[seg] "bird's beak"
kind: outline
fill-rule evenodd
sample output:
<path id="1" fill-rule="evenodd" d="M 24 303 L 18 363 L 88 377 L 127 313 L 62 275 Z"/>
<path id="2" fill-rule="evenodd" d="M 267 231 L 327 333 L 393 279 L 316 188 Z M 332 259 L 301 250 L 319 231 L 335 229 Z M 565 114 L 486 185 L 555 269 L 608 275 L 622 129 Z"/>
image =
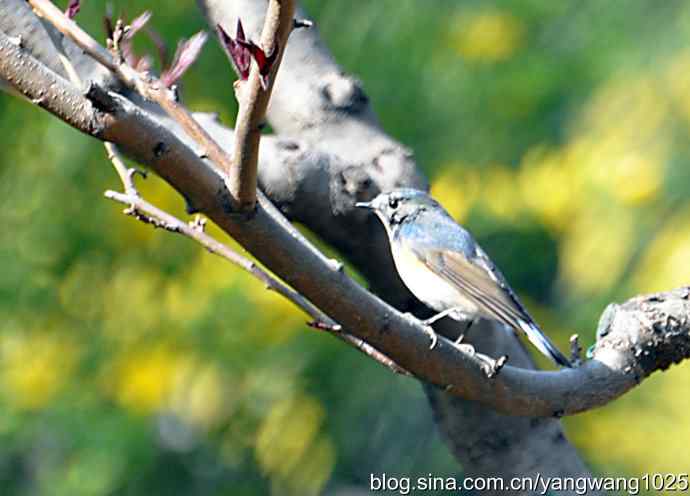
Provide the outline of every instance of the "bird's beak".
<path id="1" fill-rule="evenodd" d="M 374 208 L 371 202 L 357 202 L 356 204 L 355 202 L 355 207 L 362 208 L 372 209 Z"/>

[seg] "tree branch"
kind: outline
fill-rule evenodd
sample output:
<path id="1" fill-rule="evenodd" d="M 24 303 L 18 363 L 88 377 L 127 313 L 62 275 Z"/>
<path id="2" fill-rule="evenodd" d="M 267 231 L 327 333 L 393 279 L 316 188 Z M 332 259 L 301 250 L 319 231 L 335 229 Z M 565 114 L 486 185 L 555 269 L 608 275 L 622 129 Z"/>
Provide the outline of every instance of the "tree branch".
<path id="1" fill-rule="evenodd" d="M 136 169 L 127 168 L 113 143 L 106 142 L 105 146 L 109 159 L 118 173 L 125 190 L 124 194 L 109 190 L 105 192 L 105 197 L 128 206 L 123 212 L 146 224 L 188 237 L 201 245 L 209 252 L 217 255 L 248 273 L 263 283 L 267 289 L 276 292 L 302 310 L 314 320 L 308 324 L 314 328 L 330 332 L 363 353 L 396 373 L 410 375 L 406 370 L 400 367 L 388 357 L 363 341 L 343 331 L 341 327 L 301 295 L 272 276 L 252 261 L 241 255 L 204 232 L 205 221 L 198 215 L 193 222 L 187 223 L 149 203 L 141 197 L 133 182 Z"/>
<path id="2" fill-rule="evenodd" d="M 254 63 L 248 80 L 240 85 L 238 93 L 239 110 L 236 122 L 235 143 L 232 168 L 228 172 L 228 187 L 232 196 L 237 199 L 238 207 L 241 211 L 253 211 L 256 200 L 258 160 L 261 131 L 274 82 L 289 35 L 293 28 L 294 0 L 270 0 L 261 37 L 261 43 L 266 53 L 278 51 L 277 57 L 270 70 L 267 89 L 263 90 L 259 65 Z"/>
<path id="3" fill-rule="evenodd" d="M 368 200 L 379 192 L 403 186 L 425 189 L 426 185 L 412 152 L 382 130 L 360 82 L 338 65 L 321 39 L 316 27 L 294 31 L 286 48 L 280 76 L 274 89 L 268 118 L 274 130 L 299 139 L 299 149 L 285 161 L 264 160 L 259 169 L 261 187 L 286 215 L 304 224 L 347 257 L 368 280 L 373 291 L 396 307 L 428 318 L 428 310 L 411 295 L 397 275 L 383 228 L 351 207 L 355 201 Z M 490 407 L 459 398 L 439 388 L 424 387 L 442 435 L 467 474 L 482 475 L 510 474 L 506 467 L 529 469 L 515 474 L 521 476 L 528 474 L 584 476 L 588 473 L 575 448 L 565 440 L 563 429 L 557 420 L 513 417 L 498 414 Z M 534 364 L 519 340 L 499 326 L 483 323 L 466 337 L 477 349 L 491 356 L 509 355 L 511 364 L 534 369 Z M 249 32 L 258 33 L 266 0 L 197 0 L 210 25 L 220 22 L 231 27 L 240 14 Z M 454 338 L 459 330 L 447 321 L 437 323 L 436 329 Z M 346 157 L 346 160 L 313 160 L 314 152 L 325 153 L 330 157 Z M 298 8 L 297 18 L 307 17 Z"/>
<path id="4" fill-rule="evenodd" d="M 255 215 L 247 221 L 228 214 L 222 178 L 173 134 L 127 100 L 113 93 L 89 92 L 102 110 L 97 110 L 67 82 L 54 76 L 2 34 L 0 38 L 0 74 L 24 94 L 32 94 L 42 80 L 46 93 L 43 107 L 63 116 L 67 105 L 78 108 L 91 117 L 68 120 L 81 130 L 94 135 L 93 120 L 103 124 L 98 130 L 99 137 L 120 145 L 132 156 L 147 164 L 188 198 L 221 227 L 293 287 L 354 335 L 380 350 L 406 370 L 461 397 L 481 402 L 501 412 L 517 415 L 556 416 L 571 414 L 602 405 L 627 391 L 655 370 L 665 368 L 689 355 L 687 288 L 670 293 L 639 298 L 617 308 L 608 333 L 599 340 L 593 359 L 578 369 L 547 372 L 528 370 L 507 365 L 495 378 L 487 380 L 484 362 L 476 356 L 459 350 L 443 337 L 432 351 L 428 346 L 428 337 L 419 321 L 397 311 L 366 291 L 301 239 L 294 237 L 281 220 L 277 220 L 268 201 L 260 197 Z M 631 349 L 630 343 L 635 341 L 644 347 Z"/>
<path id="5" fill-rule="evenodd" d="M 394 274 L 385 240 L 379 227 L 350 210 L 355 199 L 367 199 L 379 190 L 398 185 L 418 185 L 419 178 L 411 155 L 380 131 L 357 82 L 342 73 L 318 39 L 317 30 L 299 30 L 291 39 L 269 114 L 274 129 L 288 133 L 295 138 L 270 138 L 262 144 L 260 179 L 263 188 L 285 212 L 312 228 L 349 257 L 387 300 L 406 307 L 410 298 Z M 587 470 L 565 439 L 558 421 L 549 419 L 505 417 L 487 406 L 446 393 L 442 388 L 426 387 L 427 392 L 442 432 L 467 474 L 523 475 L 538 472 L 544 475 L 586 475 Z M 186 137 L 178 126 L 143 102 L 137 106 L 107 93 L 94 86 L 90 96 L 98 103 L 95 107 L 86 100 L 84 109 L 70 109 L 68 104 L 59 111 L 78 128 L 80 118 L 93 119 L 90 134 L 98 134 L 98 130 L 123 138 L 126 153 L 143 163 L 161 162 L 154 169 L 179 190 L 192 206 L 204 198 L 211 208 L 233 204 L 217 181 L 217 174 L 202 157 L 208 153 Z M 494 356 L 509 354 L 511 366 L 531 367 L 531 363 L 518 341 L 495 327 L 486 325 L 470 337 L 478 350 Z M 223 2 L 225 11 L 242 10 L 243 20 L 251 25 L 253 15 L 261 21 L 261 0 Z M 197 118 L 209 133 L 229 133 L 212 120 Z M 133 123 L 135 131 L 155 131 L 149 136 L 127 136 L 126 126 Z M 182 164 L 168 168 L 176 153 L 182 158 Z M 290 226 L 274 215 L 272 220 L 288 231 Z M 291 64 L 290 57 L 309 65 L 309 69 Z M 384 320 L 384 327 L 396 331 L 394 320 Z M 115 119 L 107 105 L 120 106 Z M 178 140 L 169 147 L 166 140 L 169 135 Z M 267 215 L 272 216 L 271 203 L 265 203 Z M 347 161 L 338 157 L 338 152 L 346 151 Z M 495 381 L 503 378 L 511 369 L 506 368 Z M 333 266 L 321 257 L 322 268 Z M 0 64 L 5 60 L 4 54 L 0 52 Z M 421 355 L 426 361 L 435 359 Z M 227 209 L 218 216 L 228 215 Z"/>
<path id="6" fill-rule="evenodd" d="M 298 138 L 309 150 L 341 158 L 325 166 L 319 163 L 293 161 L 287 170 L 280 164 L 264 163 L 259 170 L 260 185 L 273 202 L 291 217 L 306 225 L 347 257 L 367 278 L 375 292 L 394 305 L 407 310 L 414 309 L 413 297 L 397 277 L 383 229 L 353 206 L 355 202 L 369 200 L 379 192 L 403 186 L 427 189 L 427 183 L 414 159 L 414 154 L 382 130 L 359 81 L 346 73 L 334 60 L 320 38 L 317 25 L 306 29 L 297 29 L 292 33 L 284 54 L 279 76 L 276 80 L 267 114 L 271 127 L 281 135 Z M 247 36 L 259 36 L 268 0 L 196 0 L 211 25 L 234 26 L 241 17 Z M 298 7 L 296 17 L 301 19 L 308 16 Z"/>
<path id="7" fill-rule="evenodd" d="M 334 322 L 298 293 L 271 276 L 254 262 L 242 256 L 204 232 L 203 227 L 203 221 L 197 221 L 186 223 L 179 219 L 147 202 L 136 191 L 131 189 L 127 193 L 121 193 L 109 190 L 104 193 L 105 197 L 128 206 L 124 213 L 154 227 L 163 229 L 170 232 L 180 234 L 193 240 L 201 245 L 208 251 L 219 256 L 240 268 L 262 282 L 268 290 L 274 291 L 290 301 L 316 321 L 324 322 L 333 327 L 338 326 Z M 128 169 L 129 173 L 133 169 Z"/>
<path id="8" fill-rule="evenodd" d="M 74 22 L 68 18 L 48 0 L 28 0 L 36 12 L 51 23 L 61 33 L 69 38 L 86 53 L 114 73 L 122 82 L 145 98 L 154 102 L 179 124 L 190 137 L 204 148 L 203 154 L 208 156 L 226 175 L 232 168 L 232 161 L 230 157 L 209 135 L 194 119 L 184 106 L 179 103 L 173 91 L 168 90 L 161 82 L 150 76 L 146 77 L 127 65 L 120 56 L 118 61 L 113 55 L 100 45 Z M 229 205 L 235 208 L 239 205 L 236 197 L 230 196 Z"/>
<path id="9" fill-rule="evenodd" d="M 395 305 L 422 311 L 396 276 L 383 230 L 351 207 L 355 200 L 366 200 L 381 190 L 399 186 L 426 187 L 419 174 L 411 152 L 381 131 L 358 81 L 338 67 L 319 38 L 317 28 L 294 32 L 286 54 L 288 63 L 284 64 L 269 115 L 273 128 L 288 134 L 290 138 L 264 138 L 259 173 L 262 187 L 282 211 L 306 225 L 347 256 L 367 277 L 375 290 Z M 505 467 L 512 467 L 515 475 L 533 474 L 582 476 L 588 472 L 574 449 L 565 439 L 559 421 L 550 419 L 522 418 L 500 415 L 487 406 L 449 394 L 430 386 L 425 388 L 442 434 L 468 474 L 512 474 Z M 38 22 L 23 0 L 3 0 L 0 25 L 5 32 L 21 35 L 24 46 L 44 63 L 60 73 L 61 69 L 50 40 L 52 25 Z M 478 349 L 494 356 L 509 354 L 513 365 L 532 367 L 532 362 L 517 340 L 494 326 L 481 325 L 481 332 L 469 337 Z M 214 24 L 224 17 L 231 26 L 240 11 L 247 25 L 259 28 L 265 7 L 263 0 L 236 0 L 232 2 L 207 2 L 199 0 Z M 162 159 L 158 172 L 165 178 L 166 161 L 175 159 L 160 136 L 138 136 L 136 132 L 129 134 L 127 153 L 143 164 Z M 156 107 L 130 94 L 129 98 L 139 104 L 130 108 L 133 114 L 142 114 L 161 129 L 170 130 L 197 158 L 209 155 Z M 104 87 L 115 87 L 116 79 L 79 49 L 67 43 L 70 56 L 84 80 L 104 81 Z M 127 124 L 110 122 L 111 116 L 94 108 L 86 100 L 87 110 L 65 105 L 68 115 L 86 119 L 96 116 L 92 135 L 98 136 L 98 129 L 115 124 L 117 131 L 126 134 Z M 198 114 L 194 117 L 220 143 L 232 143 L 232 131 L 223 127 L 209 114 Z M 174 182 L 189 203 L 197 184 L 180 173 Z M 199 190 L 214 192 L 214 183 L 210 182 Z M 46 77 L 41 86 L 48 89 L 51 78 Z"/>

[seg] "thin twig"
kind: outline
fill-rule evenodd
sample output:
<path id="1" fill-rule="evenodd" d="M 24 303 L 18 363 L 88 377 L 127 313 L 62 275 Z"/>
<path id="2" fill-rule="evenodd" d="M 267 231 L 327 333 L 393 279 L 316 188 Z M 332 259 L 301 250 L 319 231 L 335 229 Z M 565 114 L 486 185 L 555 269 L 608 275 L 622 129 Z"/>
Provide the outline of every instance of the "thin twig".
<path id="1" fill-rule="evenodd" d="M 74 21 L 70 19 L 51 2 L 48 0 L 28 0 L 35 12 L 51 22 L 61 33 L 67 36 L 99 62 L 110 69 L 115 72 L 117 64 L 114 62 L 110 53 L 77 25 Z"/>
<path id="2" fill-rule="evenodd" d="M 347 333 L 343 331 L 340 325 L 331 325 L 322 321 L 315 320 L 307 323 L 312 328 L 328 332 L 332 334 L 356 348 L 357 350 L 386 367 L 395 373 L 411 377 L 414 375 L 399 365 L 386 355 L 361 339 Z"/>
<path id="3" fill-rule="evenodd" d="M 124 164 L 114 146 L 110 145 L 109 156 L 119 174 L 128 193 L 121 193 L 110 190 L 105 192 L 105 197 L 128 206 L 123 212 L 146 224 L 188 237 L 199 243 L 211 253 L 215 254 L 232 263 L 262 282 L 268 290 L 274 291 L 284 297 L 314 319 L 309 326 L 323 330 L 327 330 L 335 336 L 356 348 L 358 350 L 396 373 L 411 376 L 409 372 L 395 363 L 392 359 L 362 340 L 343 331 L 341 327 L 299 293 L 279 281 L 252 261 L 244 257 L 204 232 L 203 227 L 205 223 L 199 216 L 191 222 L 186 223 L 149 203 L 140 196 L 133 184 L 132 176 L 136 169 L 125 169 L 124 175 L 120 172 Z"/>
<path id="4" fill-rule="evenodd" d="M 325 328 L 332 330 L 337 337 L 350 344 L 363 353 L 397 373 L 411 375 L 391 359 L 362 340 L 342 331 L 341 327 L 296 291 L 281 283 L 250 260 L 240 255 L 205 233 L 199 216 L 194 222 L 188 224 L 149 203 L 140 196 L 133 180 L 134 174 L 141 171 L 127 167 L 114 144 L 105 141 L 106 154 L 119 176 L 125 190 L 125 194 L 108 190 L 105 197 L 129 205 L 123 212 L 153 226 L 184 235 L 200 243 L 210 252 L 218 255 L 246 271 L 264 283 L 267 289 L 277 292 L 303 310 Z M 229 182 L 239 186 L 235 192 L 240 204 L 253 209 L 256 198 L 256 186 L 260 133 L 259 124 L 264 118 L 274 78 L 279 65 L 283 47 L 292 28 L 294 0 L 271 0 L 262 36 L 262 44 L 280 50 L 271 72 L 268 88 L 262 89 L 258 66 L 254 66 L 240 109 L 236 139 L 236 148 L 244 151 L 235 155 L 236 165 L 230 170 L 239 172 Z M 145 95 L 150 96 L 187 130 L 199 144 L 219 148 L 215 142 L 196 122 L 187 111 L 171 97 L 158 97 L 168 92 L 161 91 L 161 84 L 147 84 L 122 62 L 116 63 L 109 52 L 100 50 L 100 46 L 72 21 L 44 0 L 31 0 L 35 9 L 50 19 L 63 34 L 69 36 L 87 52 Z M 61 61 L 73 83 L 81 86 L 81 81 L 76 71 L 66 55 L 62 54 Z M 218 150 L 218 158 L 223 162 L 227 157 L 222 150 Z M 197 127 L 201 132 L 195 133 Z"/>
<path id="5" fill-rule="evenodd" d="M 45 18 L 49 19 L 62 34 L 69 37 L 87 53 L 119 76 L 122 81 L 157 103 L 200 145 L 205 149 L 205 154 L 223 170 L 231 175 L 227 183 L 231 195 L 242 209 L 253 209 L 256 199 L 256 190 L 260 125 L 264 118 L 274 80 L 287 39 L 293 27 L 294 0 L 271 0 L 262 35 L 262 46 L 280 50 L 271 70 L 268 88 L 262 89 L 258 65 L 254 65 L 241 102 L 235 141 L 236 154 L 234 167 L 228 163 L 228 155 L 193 118 L 186 108 L 178 103 L 174 94 L 157 80 L 151 77 L 144 78 L 125 63 L 121 57 L 115 58 L 77 25 L 47 0 L 29 0 L 34 9 Z M 219 255 L 247 271 L 265 283 L 267 288 L 276 291 L 294 303 L 317 321 L 335 323 L 327 316 L 300 294 L 280 283 L 251 261 L 241 256 L 194 226 L 187 224 L 147 202 L 139 195 L 132 178 L 136 170 L 127 168 L 113 144 L 105 142 L 107 153 L 125 187 L 125 194 L 107 190 L 106 197 L 130 205 L 124 212 L 149 224 L 190 237 L 203 245 L 211 252 Z M 368 355 L 397 372 L 404 370 L 387 357 L 363 341 L 340 331 L 337 335 Z M 68 61 L 68 73 L 76 74 Z"/>
<path id="6" fill-rule="evenodd" d="M 137 169 L 128 168 L 119 154 L 115 145 L 109 142 L 105 142 L 104 144 L 108 158 L 112 163 L 122 183 L 126 193 L 130 196 L 139 196 L 133 181 L 133 176 Z"/>
<path id="7" fill-rule="evenodd" d="M 186 108 L 178 102 L 175 93 L 163 85 L 160 81 L 149 74 L 144 75 L 139 73 L 123 61 L 117 59 L 86 32 L 76 23 L 69 19 L 54 5 L 48 0 L 28 0 L 35 11 L 44 18 L 49 21 L 64 35 L 68 37 L 86 53 L 113 72 L 124 84 L 137 91 L 144 97 L 156 103 L 173 119 L 177 122 L 192 139 L 202 147 L 204 155 L 208 157 L 227 176 L 232 168 L 232 161 L 230 157 L 210 135 L 201 127 Z M 231 198 L 236 202 L 235 196 Z"/>
<path id="8" fill-rule="evenodd" d="M 48 0 L 28 0 L 35 11 L 50 22 L 64 35 L 68 37 L 89 55 L 116 74 L 123 83 L 136 90 L 144 97 L 156 103 L 183 128 L 186 133 L 202 148 L 204 154 L 225 173 L 227 187 L 235 208 L 241 211 L 253 210 L 256 199 L 256 184 L 260 128 L 263 121 L 270 96 L 273 81 L 282 56 L 282 51 L 291 30 L 294 0 L 271 0 L 262 37 L 262 44 L 280 50 L 272 69 L 269 87 L 264 91 L 261 87 L 259 69 L 255 64 L 242 97 L 235 141 L 235 159 L 231 158 L 209 134 L 197 122 L 186 108 L 177 101 L 177 95 L 160 81 L 149 74 L 141 74 L 125 63 L 122 57 L 115 57 L 87 33 L 76 23 L 69 19 Z"/>
<path id="9" fill-rule="evenodd" d="M 202 227 L 203 223 L 197 220 L 187 223 L 149 203 L 133 190 L 128 193 L 122 193 L 109 190 L 105 192 L 105 197 L 128 206 L 124 213 L 133 216 L 139 220 L 170 232 L 181 234 L 196 241 L 211 253 L 215 254 L 234 264 L 258 279 L 265 285 L 266 289 L 272 290 L 288 299 L 314 319 L 335 324 L 332 320 L 297 292 L 280 282 L 252 261 L 240 255 L 224 244 L 218 241 L 203 231 Z"/>
<path id="10" fill-rule="evenodd" d="M 133 176 L 135 169 L 128 169 L 114 144 L 107 141 L 103 143 L 106 151 L 107 156 L 113 165 L 122 183 L 127 194 L 139 196 L 133 181 Z M 70 81 L 77 87 L 82 87 L 83 82 L 71 61 L 66 54 L 63 37 L 61 38 L 60 43 L 55 45 L 58 52 L 60 61 L 66 72 Z M 68 20 L 71 19 L 65 14 L 62 15 Z"/>
<path id="11" fill-rule="evenodd" d="M 178 219 L 177 222 L 169 223 L 145 213 L 144 202 L 139 196 L 132 182 L 133 174 L 141 171 L 127 168 L 113 146 L 108 146 L 106 141 L 107 156 L 112 160 L 126 190 L 125 194 L 112 191 L 106 192 L 106 196 L 129 206 L 140 207 L 125 209 L 126 213 L 154 226 L 184 234 L 185 229 L 177 229 L 187 224 Z M 16 51 L 11 54 L 6 53 L 7 49 L 20 47 L 20 40 L 11 39 L 0 33 L 0 52 L 9 56 L 4 59 L 0 57 L 0 71 L 7 73 L 11 82 L 15 82 L 17 91 L 26 98 L 42 102 L 46 87 L 55 89 L 47 92 L 56 98 L 44 101 L 52 105 L 64 98 L 65 102 L 72 102 L 81 96 L 68 86 L 58 89 L 60 83 L 58 79 L 48 83 L 37 77 L 38 86 L 26 85 L 33 80 L 23 80 L 24 85 L 20 85 L 2 64 L 3 60 L 9 63 L 12 55 L 20 55 Z M 102 127 L 91 129 L 89 125 L 103 126 L 109 124 L 107 116 L 103 116 L 103 121 L 82 115 L 87 106 L 75 106 L 71 103 L 60 111 L 48 105 L 59 117 L 77 128 L 94 135 L 101 135 Z M 337 332 L 335 336 L 392 370 L 399 372 L 403 369 L 381 352 L 369 352 L 373 348 L 362 340 L 344 332 Z M 309 254 L 318 255 L 327 267 L 327 259 L 313 249 L 310 243 L 286 220 L 277 211 L 269 201 L 265 200 L 262 205 L 289 235 L 291 239 L 297 240 L 310 250 Z M 295 292 L 307 306 L 301 308 L 316 321 L 324 322 L 332 326 L 337 325 L 334 321 L 298 293 Z M 237 261 L 240 267 L 253 274 L 252 262 L 234 253 L 230 260 L 234 263 L 235 256 L 240 257 Z M 282 295 L 281 286 L 276 286 L 275 290 Z M 34 62 L 32 58 L 25 58 L 24 63 Z M 38 70 L 39 66 L 29 66 L 29 70 Z M 72 114 L 76 107 L 81 113 Z M 287 287 L 287 293 L 294 291 Z M 260 272 L 258 277 L 263 281 Z M 153 205 L 145 205 L 155 209 Z M 260 191 L 259 197 L 264 198 Z M 7 39 L 8 43 L 2 44 Z M 50 72 L 43 75 L 49 76 Z"/>
<path id="12" fill-rule="evenodd" d="M 120 155 L 116 147 L 113 143 L 105 141 L 104 146 L 106 151 L 107 157 L 113 165 L 122 183 L 126 193 L 134 196 L 138 196 L 138 192 L 134 184 L 133 176 L 137 169 L 129 169 Z M 78 87 L 82 86 L 82 81 L 70 59 L 66 54 L 64 44 L 64 39 L 61 39 L 60 45 L 56 45 L 59 55 L 60 61 L 64 68 L 71 82 Z M 66 14 L 63 14 L 65 18 L 69 19 Z"/>
<path id="13" fill-rule="evenodd" d="M 233 198 L 237 201 L 239 208 L 244 211 L 253 211 L 256 201 L 258 157 L 261 131 L 275 78 L 289 34 L 292 30 L 295 5 L 294 0 L 270 0 L 261 36 L 261 43 L 266 53 L 278 50 L 278 55 L 272 65 L 267 88 L 263 89 L 258 64 L 254 63 L 248 80 L 242 83 L 238 92 L 239 108 L 236 122 L 233 167 L 229 171 L 227 185 Z"/>
<path id="14" fill-rule="evenodd" d="M 107 198 L 127 205 L 124 213 L 154 227 L 185 236 L 199 243 L 211 253 L 215 254 L 239 267 L 262 282 L 268 290 L 274 291 L 284 297 L 302 310 L 314 320 L 309 323 L 310 327 L 328 331 L 394 372 L 405 375 L 412 375 L 381 352 L 362 340 L 343 331 L 341 326 L 326 315 L 300 294 L 279 281 L 255 263 L 204 232 L 205 219 L 198 215 L 192 222 L 186 223 L 174 216 L 154 206 L 142 198 L 134 184 L 133 177 L 138 171 L 132 168 L 127 168 L 115 145 L 106 141 L 105 145 L 108 155 L 122 182 L 125 189 L 125 194 L 109 190 L 104 193 Z"/>

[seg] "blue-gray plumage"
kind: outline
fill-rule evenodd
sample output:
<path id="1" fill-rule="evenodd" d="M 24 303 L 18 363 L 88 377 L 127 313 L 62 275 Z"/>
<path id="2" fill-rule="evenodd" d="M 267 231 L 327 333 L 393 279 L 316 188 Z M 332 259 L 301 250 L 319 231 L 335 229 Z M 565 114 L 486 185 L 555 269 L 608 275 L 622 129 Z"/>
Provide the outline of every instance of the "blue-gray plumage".
<path id="1" fill-rule="evenodd" d="M 532 343 L 544 354 L 560 365 L 570 367 L 570 362 L 541 331 L 522 305 L 504 277 L 466 229 L 457 224 L 441 205 L 423 191 L 411 189 L 397 189 L 387 193 L 382 193 L 370 202 L 356 205 L 372 209 L 386 228 L 395 265 L 403 281 L 413 294 L 431 308 L 459 320 L 472 320 L 478 317 L 498 321 L 514 329 L 524 332 Z"/>

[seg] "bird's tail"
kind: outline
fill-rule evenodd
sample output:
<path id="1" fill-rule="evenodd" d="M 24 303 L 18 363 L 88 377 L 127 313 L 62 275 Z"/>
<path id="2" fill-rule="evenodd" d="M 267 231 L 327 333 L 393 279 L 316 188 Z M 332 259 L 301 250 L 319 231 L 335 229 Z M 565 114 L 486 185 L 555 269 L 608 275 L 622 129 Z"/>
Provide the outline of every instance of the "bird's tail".
<path id="1" fill-rule="evenodd" d="M 571 368 L 572 364 L 540 330 L 535 323 L 531 322 L 520 321 L 519 323 L 520 327 L 525 333 L 532 344 L 543 354 L 551 359 L 558 365 L 565 367 Z"/>

